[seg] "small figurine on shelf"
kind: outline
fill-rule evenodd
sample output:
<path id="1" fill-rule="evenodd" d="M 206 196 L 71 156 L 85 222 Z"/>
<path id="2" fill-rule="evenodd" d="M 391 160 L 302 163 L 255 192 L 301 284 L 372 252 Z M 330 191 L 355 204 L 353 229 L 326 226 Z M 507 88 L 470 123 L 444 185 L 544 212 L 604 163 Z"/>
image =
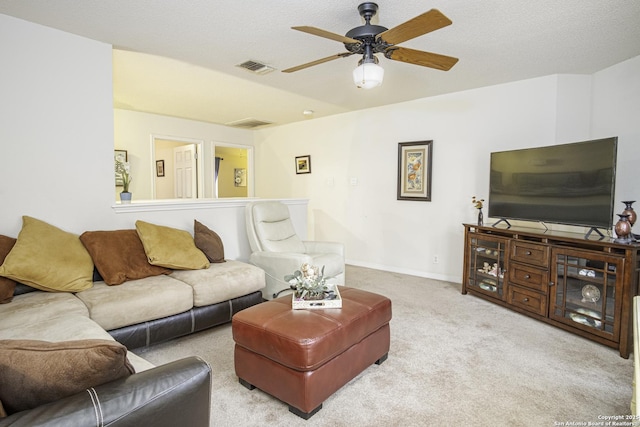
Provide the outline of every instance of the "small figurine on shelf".
<path id="1" fill-rule="evenodd" d="M 490 274 L 497 277 L 499 276 L 499 271 L 498 264 L 496 263 L 494 263 L 493 266 L 489 272 L 489 274 Z"/>
<path id="2" fill-rule="evenodd" d="M 489 274 L 490 270 L 491 272 L 491 267 L 489 263 L 488 262 L 484 262 L 483 267 L 481 271 L 484 273 Z"/>
<path id="3" fill-rule="evenodd" d="M 477 196 L 473 196 L 472 199 L 472 203 L 474 206 L 478 211 L 478 216 L 477 223 L 478 227 L 483 225 L 483 213 L 482 211 L 484 199 L 479 199 L 475 197 Z"/>

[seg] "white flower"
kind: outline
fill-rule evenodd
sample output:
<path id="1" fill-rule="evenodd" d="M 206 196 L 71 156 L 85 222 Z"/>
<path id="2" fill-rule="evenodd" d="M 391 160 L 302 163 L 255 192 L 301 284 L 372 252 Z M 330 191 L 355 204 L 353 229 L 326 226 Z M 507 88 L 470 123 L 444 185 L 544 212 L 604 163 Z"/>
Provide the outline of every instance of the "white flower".
<path id="1" fill-rule="evenodd" d="M 123 185 L 123 192 L 128 192 L 130 182 L 133 180 L 130 174 L 130 166 L 129 162 L 124 162 L 117 160 L 115 162 L 115 172 L 120 175 Z"/>

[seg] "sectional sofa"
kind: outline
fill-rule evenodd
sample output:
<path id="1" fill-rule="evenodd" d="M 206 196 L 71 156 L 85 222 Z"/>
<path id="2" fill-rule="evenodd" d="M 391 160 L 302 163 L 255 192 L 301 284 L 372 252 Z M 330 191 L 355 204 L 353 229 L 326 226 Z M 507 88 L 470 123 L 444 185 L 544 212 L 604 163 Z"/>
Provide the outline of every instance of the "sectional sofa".
<path id="1" fill-rule="evenodd" d="M 210 367 L 196 356 L 156 368 L 131 350 L 229 322 L 236 312 L 263 301 L 261 290 L 265 285 L 264 271 L 252 265 L 232 260 L 224 260 L 221 243 L 216 234 L 196 221 L 193 238 L 187 231 L 137 222 L 135 230 L 94 231 L 75 236 L 33 218 L 24 217 L 23 229 L 17 239 L 4 237 L 0 241 L 0 279 L 17 281 L 11 301 L 0 305 L 0 416 L 5 410 L 7 417 L 0 417 L 0 425 L 137 425 L 153 420 L 152 425 L 209 425 L 210 403 Z M 87 363 L 89 372 L 79 380 L 90 377 L 103 362 L 108 365 L 101 371 L 115 373 L 113 378 L 100 379 L 102 383 L 80 388 L 78 393 L 33 407 L 21 394 L 35 395 L 32 389 L 23 390 L 25 376 L 41 377 L 41 384 L 33 386 L 47 393 L 58 384 L 62 387 Z M 33 250 L 35 241 L 40 246 L 38 264 L 45 263 L 45 270 L 51 266 L 51 256 L 66 264 L 63 272 L 46 271 L 46 276 L 65 282 L 64 289 L 48 289 L 50 282 L 31 277 L 18 282 L 23 262 L 34 262 L 25 247 Z M 70 254 L 73 244 L 80 254 L 83 247 L 90 256 L 92 270 L 90 284 L 77 278 L 75 262 Z M 60 378 L 50 376 L 54 362 L 60 362 L 62 370 L 71 369 L 71 375 Z M 79 360 L 78 365 L 69 366 L 71 360 Z M 44 253 L 53 245 L 53 255 Z M 14 377 L 21 368 L 23 377 Z M 29 265 L 30 270 L 37 270 L 39 266 Z M 185 262 L 194 268 L 177 265 Z M 191 421 L 182 417 L 189 412 Z"/>

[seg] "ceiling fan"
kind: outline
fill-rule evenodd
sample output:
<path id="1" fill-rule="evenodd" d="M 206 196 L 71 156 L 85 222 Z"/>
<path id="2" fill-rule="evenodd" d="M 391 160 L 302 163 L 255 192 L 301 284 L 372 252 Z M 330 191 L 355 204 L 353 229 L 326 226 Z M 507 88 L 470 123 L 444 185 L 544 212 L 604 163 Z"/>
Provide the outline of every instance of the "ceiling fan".
<path id="1" fill-rule="evenodd" d="M 347 52 L 341 53 L 283 70 L 287 74 L 339 58 L 343 58 L 356 54 L 362 54 L 363 56 L 354 72 L 354 81 L 358 87 L 371 88 L 381 84 L 384 71 L 378 64 L 376 53 L 383 53 L 385 57 L 389 59 L 446 71 L 452 68 L 457 62 L 459 58 L 397 46 L 403 42 L 450 25 L 452 21 L 435 8 L 391 29 L 370 23 L 371 18 L 377 14 L 378 4 L 371 2 L 366 2 L 358 5 L 358 10 L 366 24 L 351 29 L 344 36 L 314 27 L 308 26 L 298 26 L 293 29 L 344 43 Z"/>

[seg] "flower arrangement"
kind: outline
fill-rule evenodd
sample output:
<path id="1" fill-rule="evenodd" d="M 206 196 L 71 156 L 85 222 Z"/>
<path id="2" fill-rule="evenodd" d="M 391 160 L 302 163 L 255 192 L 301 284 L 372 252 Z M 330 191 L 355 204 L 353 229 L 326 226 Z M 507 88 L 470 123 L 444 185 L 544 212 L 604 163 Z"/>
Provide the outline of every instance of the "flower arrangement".
<path id="1" fill-rule="evenodd" d="M 291 288 L 295 291 L 295 297 L 301 299 L 331 299 L 336 297 L 334 291 L 330 290 L 326 283 L 326 279 L 324 275 L 324 266 L 320 269 L 307 263 L 303 263 L 299 270 L 295 270 L 293 274 L 284 276 L 284 280 L 289 283 Z"/>
<path id="2" fill-rule="evenodd" d="M 476 209 L 482 209 L 483 207 L 483 205 L 484 199 L 479 199 L 475 197 L 477 196 L 473 196 L 472 199 L 472 203 Z"/>
<path id="3" fill-rule="evenodd" d="M 477 196 L 473 196 L 472 199 L 472 203 L 474 206 L 478 211 L 478 215 L 477 224 L 480 226 L 484 225 L 483 224 L 483 215 L 482 211 L 484 199 L 479 199 L 475 197 Z"/>
<path id="4" fill-rule="evenodd" d="M 116 174 L 120 175 L 123 184 L 123 192 L 129 192 L 129 186 L 132 180 L 130 172 L 130 166 L 128 162 L 124 162 L 117 160 L 115 162 L 115 170 Z"/>

